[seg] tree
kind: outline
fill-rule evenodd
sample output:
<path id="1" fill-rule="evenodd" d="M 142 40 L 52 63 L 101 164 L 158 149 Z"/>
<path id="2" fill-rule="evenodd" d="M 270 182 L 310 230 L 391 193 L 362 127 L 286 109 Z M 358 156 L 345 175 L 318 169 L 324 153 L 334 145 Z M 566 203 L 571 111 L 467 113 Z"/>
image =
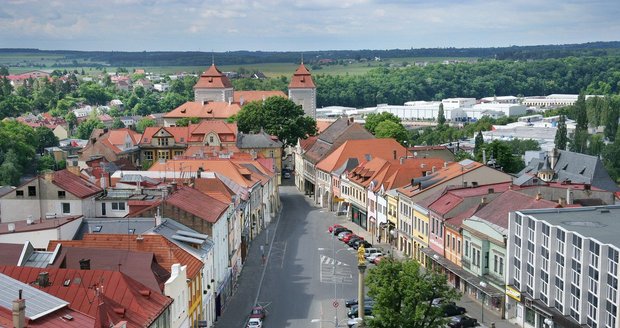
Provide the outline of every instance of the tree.
<path id="1" fill-rule="evenodd" d="M 64 118 L 67 123 L 69 127 L 69 130 L 72 131 L 77 124 L 77 118 L 74 113 L 75 112 L 68 112 L 65 116 Z"/>
<path id="2" fill-rule="evenodd" d="M 92 132 L 95 128 L 104 128 L 103 124 L 99 119 L 95 118 L 90 118 L 85 121 L 79 124 L 77 128 L 76 137 L 80 139 L 89 139 Z"/>
<path id="3" fill-rule="evenodd" d="M 564 115 L 560 115 L 560 116 L 555 137 L 555 147 L 558 149 L 562 150 L 566 150 L 566 145 L 568 140 L 566 123 Z"/>
<path id="4" fill-rule="evenodd" d="M 409 135 L 407 131 L 402 124 L 398 123 L 388 120 L 380 122 L 375 129 L 375 136 L 378 138 L 391 138 L 396 140 L 402 144 L 409 139 Z"/>
<path id="5" fill-rule="evenodd" d="M 367 320 L 368 326 L 372 328 L 439 328 L 445 326 L 447 319 L 443 317 L 443 309 L 432 305 L 432 299 L 441 298 L 446 302 L 455 301 L 459 296 L 458 291 L 447 284 L 446 276 L 435 271 L 422 269 L 418 263 L 412 260 L 402 262 L 391 258 L 386 258 L 378 265 L 368 270 L 366 281 L 368 288 L 368 295 L 374 299 L 373 312 L 373 318 Z"/>
<path id="6" fill-rule="evenodd" d="M 182 118 L 176 121 L 175 124 L 177 126 L 183 127 L 188 126 L 191 124 L 195 124 L 199 122 L 200 120 L 199 118 L 195 117 L 184 117 L 186 118 Z"/>
<path id="7" fill-rule="evenodd" d="M 54 134 L 52 130 L 46 127 L 37 127 L 34 131 L 36 150 L 39 154 L 43 153 L 44 149 L 48 147 L 53 147 L 59 145 L 59 139 Z"/>
<path id="8" fill-rule="evenodd" d="M 116 129 L 125 128 L 125 124 L 121 121 L 119 117 L 116 117 L 113 122 L 112 126 L 111 127 L 112 129 Z"/>
<path id="9" fill-rule="evenodd" d="M 239 131 L 246 133 L 257 133 L 263 128 L 266 133 L 277 136 L 285 145 L 292 145 L 296 144 L 299 137 L 303 139 L 316 134 L 317 131 L 316 122 L 313 118 L 306 116 L 300 105 L 295 104 L 292 100 L 276 96 L 267 98 L 265 101 L 254 101 L 244 106 L 237 116 L 237 122 Z"/>
<path id="10" fill-rule="evenodd" d="M 486 153 L 486 158 L 488 162 L 492 157 L 495 162 L 496 167 L 501 168 L 504 172 L 514 173 L 519 172 L 525 165 L 519 156 L 514 156 L 510 145 L 507 141 L 493 140 L 492 142 L 484 144 L 480 149 L 480 153 L 475 156 L 478 161 L 482 161 L 482 157 L 483 149 Z"/>
<path id="11" fill-rule="evenodd" d="M 482 147 L 484 144 L 484 140 L 481 129 L 476 136 L 475 138 L 474 155 L 474 156 L 478 156 L 481 152 Z"/>
<path id="12" fill-rule="evenodd" d="M 79 95 L 87 100 L 88 104 L 99 105 L 103 105 L 111 99 L 111 95 L 107 93 L 107 91 L 101 86 L 95 83 L 89 82 L 88 83 L 84 83 L 79 86 L 78 91 Z"/>
<path id="13" fill-rule="evenodd" d="M 440 127 L 444 125 L 446 121 L 446 119 L 444 113 L 444 108 L 443 103 L 440 103 L 439 106 L 437 122 Z"/>
<path id="14" fill-rule="evenodd" d="M 375 130 L 379 123 L 385 121 L 389 121 L 400 124 L 401 122 L 400 118 L 391 113 L 387 112 L 383 112 L 379 113 L 373 113 L 366 115 L 365 122 L 364 126 L 370 133 L 375 134 Z"/>
<path id="15" fill-rule="evenodd" d="M 587 130 L 582 129 L 578 129 L 576 128 L 572 139 L 570 144 L 569 145 L 569 150 L 573 152 L 586 153 L 587 151 L 588 136 L 589 137 Z"/>
<path id="16" fill-rule="evenodd" d="M 39 172 L 49 170 L 55 170 L 56 168 L 56 162 L 53 156 L 49 154 L 40 157 L 38 161 L 38 170 Z"/>
<path id="17" fill-rule="evenodd" d="M 136 124 L 136 131 L 140 133 L 143 133 L 147 127 L 151 127 L 156 126 L 156 121 L 152 120 L 153 119 L 141 118 Z"/>

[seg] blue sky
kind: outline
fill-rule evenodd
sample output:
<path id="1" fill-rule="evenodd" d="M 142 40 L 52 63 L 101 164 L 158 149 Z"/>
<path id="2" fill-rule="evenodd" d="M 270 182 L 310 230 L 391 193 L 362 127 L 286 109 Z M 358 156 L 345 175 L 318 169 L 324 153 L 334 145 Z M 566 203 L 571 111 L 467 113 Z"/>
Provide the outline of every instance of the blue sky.
<path id="1" fill-rule="evenodd" d="M 620 40 L 620 1 L 616 0 L 506 0 L 492 1 L 470 0 L 208 0 L 3 0 L 0 9 L 0 47 L 83 50 L 152 51 L 232 51 L 236 50 L 297 51 L 340 49 L 376 49 L 442 47 L 476 47 L 573 43 Z"/>

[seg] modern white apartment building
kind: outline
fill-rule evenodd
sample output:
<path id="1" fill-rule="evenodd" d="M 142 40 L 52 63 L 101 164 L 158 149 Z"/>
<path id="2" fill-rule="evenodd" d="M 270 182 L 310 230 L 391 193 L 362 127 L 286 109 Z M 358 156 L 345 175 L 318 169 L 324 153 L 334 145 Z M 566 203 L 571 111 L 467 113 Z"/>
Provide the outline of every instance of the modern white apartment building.
<path id="1" fill-rule="evenodd" d="M 620 238 L 617 233 L 620 229 L 620 205 L 577 208 L 561 208 L 518 211 L 510 213 L 507 249 L 506 318 L 523 327 L 604 327 L 615 328 L 619 326 L 618 317 L 618 268 L 620 248 Z"/>

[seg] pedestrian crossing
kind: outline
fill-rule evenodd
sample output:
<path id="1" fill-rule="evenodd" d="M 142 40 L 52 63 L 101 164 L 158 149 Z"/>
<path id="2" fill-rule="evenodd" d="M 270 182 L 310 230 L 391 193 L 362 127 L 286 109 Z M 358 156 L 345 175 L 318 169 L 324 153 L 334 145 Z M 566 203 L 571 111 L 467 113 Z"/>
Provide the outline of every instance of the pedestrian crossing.
<path id="1" fill-rule="evenodd" d="M 353 284 L 353 273 L 351 269 L 350 265 L 334 259 L 328 256 L 322 255 L 320 257 L 320 282 L 330 284 Z"/>

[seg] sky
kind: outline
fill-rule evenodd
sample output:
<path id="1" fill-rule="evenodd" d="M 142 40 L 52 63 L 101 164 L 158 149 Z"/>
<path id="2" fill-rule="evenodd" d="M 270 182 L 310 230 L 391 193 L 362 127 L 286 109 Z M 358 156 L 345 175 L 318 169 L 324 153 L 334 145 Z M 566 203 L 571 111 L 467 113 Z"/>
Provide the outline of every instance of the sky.
<path id="1" fill-rule="evenodd" d="M 0 48 L 36 48 L 48 50 L 155 51 L 295 51 L 363 49 L 395 49 L 452 47 L 499 47 L 515 45 L 561 44 L 620 40 L 620 0 L 321 0 L 55 0 L 0 0 Z"/>

